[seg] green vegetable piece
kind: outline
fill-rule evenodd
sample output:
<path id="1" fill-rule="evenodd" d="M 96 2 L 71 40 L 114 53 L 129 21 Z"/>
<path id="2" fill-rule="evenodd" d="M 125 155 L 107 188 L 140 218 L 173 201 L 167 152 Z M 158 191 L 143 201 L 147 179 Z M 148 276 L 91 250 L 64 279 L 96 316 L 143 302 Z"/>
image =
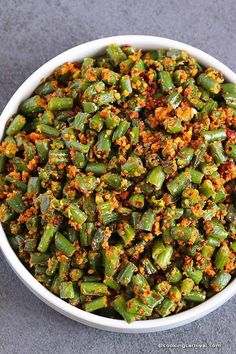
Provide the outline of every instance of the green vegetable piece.
<path id="1" fill-rule="evenodd" d="M 36 95 L 25 100 L 20 104 L 19 108 L 19 112 L 23 114 L 24 115 L 31 115 L 35 113 L 39 113 L 44 111 L 45 109 L 45 101 L 38 95 Z"/>
<path id="2" fill-rule="evenodd" d="M 84 307 L 85 311 L 89 312 L 93 312 L 99 309 L 106 308 L 107 306 L 107 298 L 108 297 L 104 296 L 93 300 L 89 302 L 85 302 L 84 305 Z"/>
<path id="3" fill-rule="evenodd" d="M 80 285 L 80 291 L 82 295 L 100 296 L 109 295 L 110 293 L 106 285 L 102 283 L 94 282 L 89 282 L 85 283 L 85 282 Z"/>
<path id="4" fill-rule="evenodd" d="M 64 236 L 59 232 L 56 232 L 55 237 L 55 244 L 56 248 L 65 254 L 66 256 L 71 257 L 74 253 L 76 249 L 76 247 Z"/>
<path id="5" fill-rule="evenodd" d="M 70 97 L 53 97 L 49 100 L 48 105 L 48 109 L 51 111 L 62 111 L 69 110 L 73 108 L 73 99 Z"/>
<path id="6" fill-rule="evenodd" d="M 157 190 L 159 190 L 161 189 L 163 184 L 165 180 L 165 174 L 161 166 L 158 166 L 152 170 L 148 175 L 146 179 L 146 182 L 150 183 L 155 186 Z"/>
<path id="7" fill-rule="evenodd" d="M 117 276 L 117 279 L 118 283 L 124 286 L 127 286 L 130 282 L 134 272 L 137 268 L 136 267 L 133 263 L 129 262 L 125 262 L 127 263 L 124 263 L 120 271 Z"/>
<path id="8" fill-rule="evenodd" d="M 11 136 L 16 134 L 22 130 L 26 123 L 26 118 L 21 115 L 17 115 L 10 124 L 7 129 L 6 132 L 7 135 Z"/>

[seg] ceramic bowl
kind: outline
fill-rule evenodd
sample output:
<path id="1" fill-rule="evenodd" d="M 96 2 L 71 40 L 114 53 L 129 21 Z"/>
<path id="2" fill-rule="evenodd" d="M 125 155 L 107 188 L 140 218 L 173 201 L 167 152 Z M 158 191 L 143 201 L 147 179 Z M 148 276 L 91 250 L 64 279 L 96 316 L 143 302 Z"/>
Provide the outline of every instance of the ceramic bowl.
<path id="1" fill-rule="evenodd" d="M 82 310 L 73 306 L 54 295 L 36 280 L 24 266 L 18 258 L 9 243 L 1 224 L 0 226 L 0 247 L 9 264 L 18 276 L 29 289 L 39 298 L 51 307 L 66 316 L 74 320 L 90 326 L 105 330 L 117 332 L 136 333 L 152 332 L 165 330 L 184 325 L 200 318 L 211 312 L 223 304 L 236 293 L 236 278 L 222 291 L 203 303 L 185 311 L 165 318 L 137 321 L 133 323 L 129 324 L 122 320 L 112 319 L 99 316 Z M 40 83 L 41 79 L 48 77 L 55 68 L 66 62 L 70 62 L 79 61 L 86 57 L 96 56 L 103 53 L 107 45 L 114 43 L 121 45 L 128 44 L 146 50 L 162 48 L 171 48 L 185 50 L 192 56 L 196 58 L 199 63 L 207 66 L 211 65 L 222 72 L 226 80 L 230 82 L 236 82 L 236 74 L 218 60 L 202 51 L 186 44 L 168 39 L 153 36 L 131 35 L 125 35 L 100 39 L 82 44 L 66 51 L 52 59 L 35 71 L 19 88 L 12 97 L 1 114 L 0 127 L 0 139 L 2 138 L 6 122 L 17 110 L 20 103 L 25 99 L 30 96 L 35 89 Z"/>

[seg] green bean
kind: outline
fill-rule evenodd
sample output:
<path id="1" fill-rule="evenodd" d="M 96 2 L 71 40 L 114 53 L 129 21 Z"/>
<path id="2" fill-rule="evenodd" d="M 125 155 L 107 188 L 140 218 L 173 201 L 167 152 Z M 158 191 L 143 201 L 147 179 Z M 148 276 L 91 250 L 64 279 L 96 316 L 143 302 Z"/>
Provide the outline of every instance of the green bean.
<path id="1" fill-rule="evenodd" d="M 184 297 L 184 299 L 188 301 L 199 302 L 204 302 L 206 299 L 206 293 L 204 292 L 195 291 L 191 291 L 189 294 Z"/>
<path id="2" fill-rule="evenodd" d="M 161 166 L 158 166 L 154 168 L 147 176 L 146 182 L 150 183 L 155 186 L 157 190 L 159 190 L 161 189 L 163 184 L 165 180 L 165 174 Z"/>
<path id="3" fill-rule="evenodd" d="M 181 292 L 182 296 L 186 297 L 187 296 L 190 294 L 194 286 L 194 282 L 193 280 L 189 278 L 186 278 L 182 280 L 181 285 Z"/>
<path id="4" fill-rule="evenodd" d="M 140 176 L 145 173 L 145 169 L 143 165 L 142 160 L 138 157 L 132 156 L 134 157 L 129 157 L 127 161 L 123 164 L 121 166 L 121 170 L 125 176 L 131 177 L 131 178 Z"/>
<path id="5" fill-rule="evenodd" d="M 48 109 L 51 111 L 61 111 L 68 110 L 72 109 L 73 105 L 73 99 L 69 97 L 53 97 L 49 100 L 48 105 Z"/>
<path id="6" fill-rule="evenodd" d="M 215 192 L 215 189 L 213 183 L 209 180 L 204 180 L 202 184 L 199 186 L 199 190 L 201 194 L 203 194 L 206 198 L 210 198 Z"/>
<path id="7" fill-rule="evenodd" d="M 212 163 L 201 162 L 199 166 L 199 167 L 204 175 L 211 175 L 215 172 L 217 171 L 217 165 L 216 165 Z"/>
<path id="8" fill-rule="evenodd" d="M 156 261 L 159 255 L 164 251 L 165 251 L 165 247 L 162 241 L 160 240 L 155 240 L 153 244 L 152 251 L 152 258 Z"/>
<path id="9" fill-rule="evenodd" d="M 129 75 L 125 75 L 121 78 L 120 82 L 121 90 L 124 96 L 125 97 L 129 96 L 132 92 L 133 91 L 132 88 L 131 81 Z"/>
<path id="10" fill-rule="evenodd" d="M 226 83 L 222 84 L 222 89 L 223 93 L 222 95 L 225 100 L 227 106 L 232 107 L 230 108 L 235 108 L 236 106 L 236 93 L 235 84 L 229 83 Z"/>
<path id="11" fill-rule="evenodd" d="M 39 227 L 39 224 L 40 220 L 39 216 L 32 216 L 27 220 L 26 224 L 26 228 L 29 230 L 27 231 L 37 231 Z"/>
<path id="12" fill-rule="evenodd" d="M 55 235 L 55 244 L 56 248 L 66 255 L 67 257 L 71 257 L 74 253 L 76 249 L 76 247 L 64 236 L 61 233 L 57 231 Z"/>
<path id="13" fill-rule="evenodd" d="M 42 253 L 45 253 L 47 251 L 50 244 L 58 228 L 52 225 L 48 224 L 45 229 L 42 236 L 39 244 L 37 249 Z"/>
<path id="14" fill-rule="evenodd" d="M 153 211 L 150 209 L 148 209 L 142 216 L 138 225 L 138 228 L 142 230 L 148 231 L 152 231 L 152 228 L 154 224 L 155 218 Z"/>
<path id="15" fill-rule="evenodd" d="M 25 100 L 21 103 L 19 107 L 19 111 L 24 115 L 33 115 L 31 114 L 36 113 L 43 112 L 45 109 L 45 101 L 38 95 L 36 95 Z"/>
<path id="16" fill-rule="evenodd" d="M 179 303 L 181 301 L 182 295 L 179 288 L 176 286 L 172 286 L 170 290 L 169 295 L 170 300 L 171 300 L 176 303 Z"/>
<path id="17" fill-rule="evenodd" d="M 65 164 L 69 161 L 68 160 L 69 155 L 67 150 L 50 150 L 49 152 L 49 156 L 48 158 L 49 164 L 59 166 L 57 165 Z"/>
<path id="18" fill-rule="evenodd" d="M 92 102 L 84 101 L 83 104 L 83 108 L 84 112 L 89 114 L 94 113 L 98 110 L 98 108 L 96 104 Z"/>
<path id="19" fill-rule="evenodd" d="M 161 269 L 164 270 L 165 270 L 170 263 L 171 258 L 173 253 L 173 247 L 171 245 L 167 245 L 164 250 L 160 253 L 156 259 L 156 262 Z"/>
<path id="20" fill-rule="evenodd" d="M 175 304 L 173 301 L 167 298 L 157 307 L 157 312 L 163 317 L 165 317 L 169 315 L 170 313 L 174 311 L 176 305 Z"/>
<path id="21" fill-rule="evenodd" d="M 80 241 L 80 243 L 82 247 L 91 245 L 93 233 L 94 231 L 94 224 L 92 223 L 84 223 L 79 233 Z"/>
<path id="22" fill-rule="evenodd" d="M 49 111 L 44 111 L 41 117 L 40 116 L 40 121 L 42 124 L 46 124 L 47 125 L 53 126 L 55 118 L 53 112 Z"/>
<path id="23" fill-rule="evenodd" d="M 183 129 L 183 127 L 180 120 L 179 119 L 175 117 L 172 117 L 165 121 L 165 128 L 168 133 L 175 134 L 180 133 Z"/>
<path id="24" fill-rule="evenodd" d="M 106 183 L 107 186 L 111 187 L 116 190 L 120 190 L 123 191 L 127 190 L 127 188 L 131 186 L 131 183 L 126 179 L 121 177 L 120 175 L 112 173 L 107 173 L 102 176 L 102 180 Z"/>
<path id="25" fill-rule="evenodd" d="M 111 132 L 110 130 L 106 130 L 99 133 L 98 138 L 98 140 L 96 148 L 96 154 L 97 158 L 101 159 L 105 159 L 109 156 L 111 149 Z"/>
<path id="26" fill-rule="evenodd" d="M 59 277 L 55 276 L 53 280 L 51 285 L 51 289 L 52 293 L 53 293 L 59 296 L 60 292 L 60 289 L 61 281 Z"/>
<path id="27" fill-rule="evenodd" d="M 122 121 L 119 125 L 115 130 L 112 136 L 112 142 L 114 142 L 122 136 L 126 134 L 127 131 L 130 127 L 130 123 L 126 121 Z"/>
<path id="28" fill-rule="evenodd" d="M 227 221 L 232 222 L 235 226 L 236 224 L 236 208 L 232 205 L 230 205 L 228 211 L 226 218 Z"/>
<path id="29" fill-rule="evenodd" d="M 135 194 L 130 197 L 129 202 L 130 206 L 131 206 L 138 209 L 143 209 L 144 205 L 145 199 L 143 194 Z"/>
<path id="30" fill-rule="evenodd" d="M 70 279 L 74 282 L 76 282 L 83 277 L 84 273 L 83 270 L 82 270 L 78 268 L 75 268 L 70 270 L 69 275 Z"/>
<path id="31" fill-rule="evenodd" d="M 129 73 L 129 72 L 133 66 L 134 64 L 133 60 L 129 58 L 125 60 L 122 60 L 120 63 L 120 69 L 121 73 L 125 73 L 123 74 Z"/>
<path id="32" fill-rule="evenodd" d="M 40 189 L 41 185 L 39 177 L 30 177 L 28 181 L 27 189 L 27 193 L 31 193 L 36 194 L 40 192 Z"/>
<path id="33" fill-rule="evenodd" d="M 152 308 L 149 306 L 145 304 L 140 300 L 136 298 L 131 298 L 133 299 L 128 300 L 126 305 L 127 307 L 127 312 L 133 314 L 137 314 L 137 315 L 142 317 L 147 316 L 151 316 L 152 312 Z"/>
<path id="34" fill-rule="evenodd" d="M 43 83 L 37 88 L 36 93 L 41 96 L 45 96 L 49 94 L 54 92 L 57 88 L 57 82 L 55 81 L 49 81 L 44 83 Z"/>
<path id="35" fill-rule="evenodd" d="M 101 245 L 105 239 L 106 235 L 105 234 L 105 230 L 101 229 L 98 228 L 95 233 L 92 239 L 91 243 L 92 249 L 97 250 L 99 250 L 101 247 Z"/>
<path id="36" fill-rule="evenodd" d="M 97 310 L 102 308 L 106 308 L 107 306 L 107 298 L 108 297 L 104 296 L 93 300 L 89 302 L 85 302 L 84 305 L 84 307 L 85 311 L 89 312 L 93 312 Z"/>
<path id="37" fill-rule="evenodd" d="M 88 282 L 86 283 L 81 283 L 80 288 L 81 294 L 85 295 L 100 296 L 109 295 L 109 291 L 106 285 L 102 283 L 92 282 Z"/>
<path id="38" fill-rule="evenodd" d="M 226 138 L 226 134 L 225 129 L 215 129 L 217 130 L 202 131 L 201 134 L 204 137 L 205 141 L 209 142 L 213 142 L 217 140 L 225 140 Z"/>
<path id="39" fill-rule="evenodd" d="M 147 274 L 150 275 L 156 273 L 157 269 L 156 268 L 153 264 L 149 258 L 144 258 L 142 261 L 142 263 Z"/>
<path id="40" fill-rule="evenodd" d="M 134 126 L 131 131 L 130 134 L 130 140 L 131 144 L 135 145 L 138 144 L 139 140 L 140 130 L 138 126 Z"/>
<path id="41" fill-rule="evenodd" d="M 122 239 L 124 243 L 124 246 L 126 246 L 132 242 L 135 237 L 135 231 L 133 227 L 127 223 L 125 223 L 124 222 L 123 227 L 119 232 L 119 234 Z"/>
<path id="42" fill-rule="evenodd" d="M 25 239 L 24 251 L 28 252 L 30 253 L 35 251 L 37 246 L 37 238 L 34 234 L 32 237 L 32 238 Z"/>
<path id="43" fill-rule="evenodd" d="M 188 147 L 184 147 L 186 148 L 181 149 L 178 155 L 177 163 L 180 169 L 188 165 L 191 161 L 193 157 L 194 153 L 194 149 Z"/>
<path id="44" fill-rule="evenodd" d="M 167 98 L 166 102 L 167 102 L 175 109 L 179 106 L 183 99 L 182 95 L 177 92 L 174 92 L 170 94 Z"/>
<path id="45" fill-rule="evenodd" d="M 116 100 L 116 91 L 104 91 L 106 92 L 102 92 L 97 95 L 96 96 L 94 99 L 97 104 L 98 108 L 99 107 L 110 104 L 110 103 L 114 103 Z"/>
<path id="46" fill-rule="evenodd" d="M 139 319 L 139 316 L 132 314 L 127 311 L 126 302 L 123 296 L 119 295 L 118 298 L 117 296 L 113 302 L 113 306 L 116 311 L 129 323 L 133 322 L 134 320 Z"/>
<path id="47" fill-rule="evenodd" d="M 221 271 L 219 271 L 213 279 L 210 284 L 212 288 L 215 292 L 219 292 L 220 291 L 224 288 L 226 287 L 226 286 L 229 282 L 231 278 L 231 275 L 228 273 Z"/>
<path id="48" fill-rule="evenodd" d="M 6 185 L 6 181 L 9 182 L 15 186 L 23 192 L 26 192 L 27 188 L 27 185 L 23 182 L 21 180 L 13 179 L 15 178 L 9 175 L 7 175 L 5 180 L 4 183 L 2 179 L 2 184 L 3 182 L 5 186 Z"/>
<path id="49" fill-rule="evenodd" d="M 81 300 L 81 296 L 78 290 L 74 288 L 74 297 L 69 299 L 69 303 L 74 306 L 78 306 L 80 304 Z"/>
<path id="50" fill-rule="evenodd" d="M 121 251 L 120 247 L 116 246 L 112 246 L 107 249 L 104 250 L 104 268 L 105 276 L 110 277 L 112 277 L 116 272 L 119 266 L 120 260 L 120 255 Z"/>
<path id="51" fill-rule="evenodd" d="M 103 119 L 100 115 L 100 112 L 98 112 L 94 114 L 89 120 L 89 127 L 92 129 L 97 130 L 95 131 L 100 132 L 102 129 L 104 124 L 104 120 Z M 109 126 L 108 129 L 110 129 Z"/>
<path id="52" fill-rule="evenodd" d="M 5 172 L 6 158 L 4 155 L 0 154 L 0 173 L 4 173 Z"/>
<path id="53" fill-rule="evenodd" d="M 70 259 L 64 255 L 62 255 L 61 257 L 60 255 L 59 266 L 59 277 L 61 281 L 64 281 L 68 279 L 68 275 L 70 266 Z"/>
<path id="54" fill-rule="evenodd" d="M 37 128 L 38 132 L 48 135 L 50 137 L 55 138 L 59 136 L 60 135 L 60 131 L 57 129 L 48 125 L 45 124 L 41 124 L 37 126 Z"/>
<path id="55" fill-rule="evenodd" d="M 38 155 L 40 159 L 40 163 L 42 164 L 46 163 L 48 159 L 49 149 L 49 140 L 36 140 L 35 143 L 36 148 L 37 152 L 37 156 Z"/>
<path id="56" fill-rule="evenodd" d="M 26 206 L 22 198 L 23 197 L 21 192 L 18 192 L 13 195 L 13 196 L 8 198 L 7 201 L 7 203 L 11 209 L 17 213 L 20 213 L 25 210 Z"/>
<path id="57" fill-rule="evenodd" d="M 65 212 L 66 216 L 73 221 L 81 225 L 87 220 L 87 215 L 82 211 L 80 209 L 76 204 L 70 204 L 67 208 Z"/>
<path id="58" fill-rule="evenodd" d="M 116 66 L 120 64 L 121 62 L 127 58 L 126 54 L 123 51 L 117 44 L 112 44 L 107 47 L 106 51 L 110 59 L 110 60 L 114 66 Z"/>
<path id="59" fill-rule="evenodd" d="M 96 176 L 101 176 L 105 174 L 107 169 L 107 168 L 106 164 L 102 163 L 97 163 L 98 162 L 94 163 L 89 163 L 86 165 L 85 172 L 88 173 L 92 173 Z"/>
<path id="60" fill-rule="evenodd" d="M 215 265 L 218 270 L 223 270 L 225 265 L 227 262 L 229 258 L 230 254 L 230 251 L 228 247 L 229 246 L 223 245 L 218 250 L 215 257 Z"/>
<path id="61" fill-rule="evenodd" d="M 13 120 L 8 127 L 6 131 L 6 134 L 10 136 L 16 134 L 22 130 L 26 123 L 26 118 L 21 115 L 17 115 Z"/>
<path id="62" fill-rule="evenodd" d="M 103 68 L 101 72 L 102 80 L 108 85 L 115 85 L 117 82 L 119 78 L 119 74 L 113 71 L 106 68 Z"/>
<path id="63" fill-rule="evenodd" d="M 214 79 L 209 76 L 208 76 L 203 73 L 199 75 L 198 80 L 198 84 L 203 88 L 210 92 L 210 93 L 215 94 L 219 93 L 219 92 L 221 88 L 220 84 Z"/>
<path id="64" fill-rule="evenodd" d="M 105 85 L 103 81 L 97 81 L 89 85 L 89 86 L 84 92 L 84 96 L 82 96 L 86 99 L 90 99 L 98 93 L 104 91 L 105 89 Z"/>
<path id="65" fill-rule="evenodd" d="M 54 256 L 48 260 L 48 266 L 46 270 L 45 274 L 49 276 L 53 276 L 56 272 L 58 267 L 58 263 L 59 264 L 56 257 Z"/>
<path id="66" fill-rule="evenodd" d="M 120 289 L 120 286 L 114 279 L 110 278 L 105 278 L 104 283 L 106 285 L 111 289 L 117 291 L 121 290 Z"/>
<path id="67" fill-rule="evenodd" d="M 136 270 L 136 266 L 132 263 L 131 262 L 128 262 L 124 263 L 120 271 L 117 276 L 117 279 L 118 283 L 124 286 L 127 286 L 130 282 L 134 272 Z"/>
<path id="68" fill-rule="evenodd" d="M 68 281 L 70 282 L 61 282 L 60 287 L 60 297 L 64 299 L 70 299 L 74 298 L 74 290 L 72 282 Z"/>
<path id="69" fill-rule="evenodd" d="M 167 92 L 174 88 L 173 82 L 169 72 L 165 71 L 160 71 L 158 74 L 160 86 L 162 91 L 165 92 Z"/>
<path id="70" fill-rule="evenodd" d="M 171 236 L 175 239 L 181 241 L 189 242 L 193 243 L 197 241 L 198 240 L 199 232 L 197 228 L 193 227 L 175 226 L 171 228 Z"/>
<path id="71" fill-rule="evenodd" d="M 94 191 L 98 184 L 97 180 L 95 176 L 78 176 L 76 179 L 75 184 L 75 188 L 79 190 L 82 193 L 86 195 L 87 195 L 91 192 Z"/>
<path id="72" fill-rule="evenodd" d="M 168 274 L 168 280 L 171 284 L 175 284 L 181 281 L 182 277 L 182 273 L 181 272 L 178 268 L 174 266 L 170 271 Z"/>
<path id="73" fill-rule="evenodd" d="M 234 241 L 230 243 L 231 250 L 232 249 L 235 253 L 236 249 L 236 241 Z"/>
<path id="74" fill-rule="evenodd" d="M 210 145 L 211 153 L 214 159 L 217 164 L 220 164 L 226 161 L 227 159 L 227 158 L 224 152 L 223 147 L 221 142 L 216 141 Z"/>
<path id="75" fill-rule="evenodd" d="M 194 267 L 190 264 L 185 267 L 185 270 L 187 274 L 194 282 L 194 283 L 198 285 L 201 281 L 203 276 L 203 273 L 199 270 Z"/>
<path id="76" fill-rule="evenodd" d="M 176 196 L 180 194 L 184 189 L 189 181 L 190 178 L 188 177 L 187 173 L 183 172 L 181 173 L 175 177 L 172 181 L 167 183 L 167 187 L 171 194 L 171 195 Z"/>
<path id="77" fill-rule="evenodd" d="M 98 209 L 99 218 L 104 225 L 106 225 L 112 222 L 117 221 L 118 221 L 119 217 L 118 213 L 114 212 L 114 206 L 112 202 L 108 201 L 99 205 L 97 209 Z"/>
<path id="78" fill-rule="evenodd" d="M 89 117 L 89 114 L 88 113 L 78 112 L 76 116 L 75 117 L 73 124 L 74 128 L 82 132 L 85 130 L 85 126 L 88 121 Z"/>
<path id="79" fill-rule="evenodd" d="M 236 145 L 231 143 L 230 142 L 227 146 L 226 154 L 230 157 L 232 158 L 236 158 Z"/>
<path id="80" fill-rule="evenodd" d="M 31 268 L 33 265 L 37 265 L 39 264 L 43 265 L 47 265 L 48 260 L 50 259 L 50 255 L 49 254 L 33 253 L 32 253 L 30 257 L 30 262 Z"/>
<path id="81" fill-rule="evenodd" d="M 112 130 L 118 126 L 120 122 L 120 118 L 118 116 L 111 114 L 109 114 L 105 119 L 105 124 L 107 128 L 108 129 Z"/>
<path id="82" fill-rule="evenodd" d="M 208 222 L 208 227 L 206 228 L 206 232 L 208 236 L 208 237 L 212 237 L 218 239 L 216 240 L 221 240 L 227 238 L 228 234 L 228 233 L 225 229 L 221 222 L 220 223 L 217 219 L 213 219 L 209 221 Z"/>

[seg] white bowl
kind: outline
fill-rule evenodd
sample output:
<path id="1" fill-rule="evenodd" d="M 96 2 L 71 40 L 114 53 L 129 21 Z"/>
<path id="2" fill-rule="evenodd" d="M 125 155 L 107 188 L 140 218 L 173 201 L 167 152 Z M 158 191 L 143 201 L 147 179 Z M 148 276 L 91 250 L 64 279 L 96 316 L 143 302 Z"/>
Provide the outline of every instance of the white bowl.
<path id="1" fill-rule="evenodd" d="M 105 330 L 117 332 L 136 333 L 140 333 L 165 330 L 183 325 L 200 318 L 214 310 L 224 303 L 236 293 L 236 278 L 222 291 L 203 303 L 183 312 L 164 318 L 139 321 L 129 324 L 122 320 L 110 319 L 86 312 L 71 305 L 62 300 L 50 292 L 33 277 L 20 261 L 11 247 L 1 225 L 0 226 L 0 247 L 8 262 L 18 276 L 33 293 L 47 304 L 62 314 L 74 320 L 90 326 Z M 15 114 L 20 103 L 25 99 L 31 95 L 34 90 L 39 84 L 41 79 L 50 75 L 55 68 L 66 62 L 80 61 L 85 57 L 96 56 L 104 52 L 106 46 L 111 43 L 124 44 L 129 44 L 145 50 L 163 48 L 172 48 L 185 50 L 202 64 L 207 66 L 211 65 L 222 72 L 226 80 L 230 82 L 236 82 L 236 74 L 218 60 L 198 49 L 180 42 L 158 37 L 151 36 L 125 35 L 96 40 L 80 45 L 68 50 L 49 61 L 32 74 L 20 87 L 12 97 L 1 114 L 0 139 L 2 138 L 5 124 L 10 117 Z"/>

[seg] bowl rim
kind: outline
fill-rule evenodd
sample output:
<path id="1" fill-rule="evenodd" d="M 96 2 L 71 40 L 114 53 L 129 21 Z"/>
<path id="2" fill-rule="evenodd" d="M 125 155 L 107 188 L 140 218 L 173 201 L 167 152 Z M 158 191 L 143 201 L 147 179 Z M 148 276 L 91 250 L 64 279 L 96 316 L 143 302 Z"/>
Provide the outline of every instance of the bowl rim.
<path id="1" fill-rule="evenodd" d="M 27 287 L 39 298 L 48 305 L 62 314 L 78 322 L 100 329 L 117 332 L 134 333 L 141 333 L 159 331 L 170 329 L 189 323 L 206 315 L 222 305 L 236 293 L 236 279 L 232 280 L 228 286 L 219 293 L 202 303 L 192 308 L 165 318 L 137 321 L 129 324 L 122 320 L 112 319 L 86 312 L 71 305 L 53 294 L 35 279 L 19 259 L 11 247 L 0 223 L 0 248 L 10 266 Z M 211 65 L 222 72 L 227 81 L 232 82 L 236 82 L 236 74 L 225 65 L 215 58 L 201 50 L 181 42 L 161 37 L 141 35 L 123 35 L 103 38 L 87 42 L 76 46 L 56 56 L 47 62 L 29 76 L 16 91 L 3 110 L 1 115 L 0 136 L 0 141 L 3 135 L 6 122 L 16 111 L 21 101 L 30 96 L 35 88 L 39 85 L 40 81 L 50 75 L 55 68 L 67 61 L 78 61 L 87 56 L 95 56 L 104 51 L 105 47 L 109 44 L 116 43 L 120 45 L 129 44 L 133 45 L 144 50 L 162 48 L 168 49 L 169 48 L 185 50 L 199 61 L 203 65 Z"/>

